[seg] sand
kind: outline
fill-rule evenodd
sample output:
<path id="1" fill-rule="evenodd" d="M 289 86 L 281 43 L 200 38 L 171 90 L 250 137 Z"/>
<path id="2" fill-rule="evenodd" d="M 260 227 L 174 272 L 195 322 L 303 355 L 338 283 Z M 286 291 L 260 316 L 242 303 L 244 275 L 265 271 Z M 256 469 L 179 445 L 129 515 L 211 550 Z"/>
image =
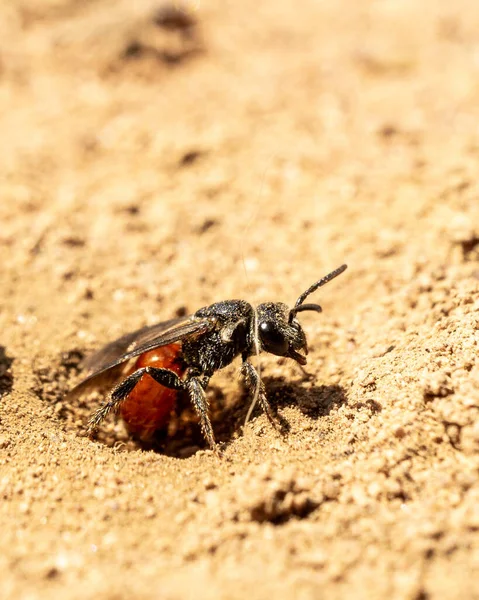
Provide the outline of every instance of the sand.
<path id="1" fill-rule="evenodd" d="M 179 12 L 151 0 L 13 0 L 0 6 L 0 257 L 0 531 L 0 596 L 5 599 L 84 598 L 107 599 L 381 598 L 423 600 L 479 597 L 479 151 L 479 6 L 475 0 L 330 1 L 186 2 Z M 314 296 L 325 312 L 300 315 L 310 346 L 307 376 L 291 361 L 264 354 L 260 362 L 270 400 L 290 429 L 280 436 L 259 409 L 243 431 L 249 401 L 235 365 L 215 375 L 209 391 L 214 427 L 223 454 L 220 460 L 205 446 L 196 424 L 190 421 L 156 447 L 144 447 L 128 435 L 122 422 L 110 417 L 93 440 L 85 436 L 85 422 L 104 397 L 101 392 L 72 401 L 64 396 L 81 378 L 80 358 L 122 334 L 228 298 L 292 303 L 310 284 L 345 261 L 350 269 Z"/>

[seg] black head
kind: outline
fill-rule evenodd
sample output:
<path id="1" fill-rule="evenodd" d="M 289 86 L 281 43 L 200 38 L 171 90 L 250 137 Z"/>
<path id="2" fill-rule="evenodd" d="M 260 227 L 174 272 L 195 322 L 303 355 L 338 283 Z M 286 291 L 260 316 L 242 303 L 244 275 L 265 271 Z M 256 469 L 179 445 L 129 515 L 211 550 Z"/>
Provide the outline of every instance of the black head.
<path id="1" fill-rule="evenodd" d="M 304 300 L 312 293 L 339 275 L 346 270 L 347 265 L 343 265 L 314 284 L 299 297 L 293 308 L 289 308 L 286 304 L 269 302 L 259 305 L 257 309 L 258 321 L 258 332 L 261 349 L 276 355 L 292 358 L 302 365 L 307 363 L 306 357 L 308 350 L 306 336 L 296 316 L 299 312 L 308 311 L 322 312 L 321 306 L 317 304 L 304 304 Z"/>

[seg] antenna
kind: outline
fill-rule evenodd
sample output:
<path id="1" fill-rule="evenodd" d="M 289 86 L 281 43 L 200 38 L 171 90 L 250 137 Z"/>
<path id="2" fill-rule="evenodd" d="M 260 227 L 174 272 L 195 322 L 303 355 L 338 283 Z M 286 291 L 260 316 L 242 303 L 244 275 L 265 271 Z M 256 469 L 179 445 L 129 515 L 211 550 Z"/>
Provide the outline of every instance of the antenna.
<path id="1" fill-rule="evenodd" d="M 316 304 L 303 304 L 304 300 L 311 294 L 341 274 L 347 269 L 347 265 L 344 264 L 339 267 L 315 283 L 302 294 L 300 295 L 295 304 L 294 308 L 291 309 L 290 314 L 290 321 L 292 320 L 296 313 L 308 310 L 313 310 L 320 313 L 322 310 L 320 306 Z"/>

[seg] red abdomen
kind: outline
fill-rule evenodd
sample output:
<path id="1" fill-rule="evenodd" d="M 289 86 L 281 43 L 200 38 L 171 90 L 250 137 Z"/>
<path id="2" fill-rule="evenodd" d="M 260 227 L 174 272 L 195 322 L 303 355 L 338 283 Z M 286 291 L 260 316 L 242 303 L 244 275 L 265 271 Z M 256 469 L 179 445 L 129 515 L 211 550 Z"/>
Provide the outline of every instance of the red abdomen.
<path id="1" fill-rule="evenodd" d="M 178 392 L 164 387 L 156 382 L 150 375 L 144 374 L 131 393 L 121 404 L 120 413 L 127 426 L 128 430 L 145 440 L 151 437 L 154 432 L 165 428 L 168 424 L 172 410 L 174 409 Z M 186 369 L 181 358 L 181 344 L 175 343 L 166 346 L 160 347 L 139 356 L 135 364 L 133 371 L 147 366 L 172 370 L 181 377 Z"/>

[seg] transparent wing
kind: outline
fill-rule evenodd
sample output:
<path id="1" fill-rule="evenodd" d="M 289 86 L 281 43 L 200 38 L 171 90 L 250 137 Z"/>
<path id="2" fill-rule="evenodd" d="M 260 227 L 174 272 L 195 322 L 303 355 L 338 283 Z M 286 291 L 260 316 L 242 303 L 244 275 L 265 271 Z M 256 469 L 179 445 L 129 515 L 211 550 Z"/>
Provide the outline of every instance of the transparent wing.
<path id="1" fill-rule="evenodd" d="M 191 317 L 168 320 L 154 325 L 145 327 L 123 336 L 107 345 L 84 360 L 81 366 L 87 376 L 74 388 L 69 392 L 67 396 L 77 396 L 97 387 L 111 386 L 119 380 L 132 359 L 148 351 L 180 341 L 184 339 L 198 336 L 208 332 L 215 326 L 215 319 L 197 319 Z"/>
<path id="2" fill-rule="evenodd" d="M 89 376 L 109 368 L 117 361 L 125 355 L 130 353 L 151 343 L 155 343 L 162 335 L 167 333 L 184 324 L 189 323 L 189 319 L 177 318 L 150 326 L 144 327 L 129 333 L 108 344 L 96 352 L 87 357 L 80 365 L 82 369 Z M 161 343 L 157 345 L 165 345 Z"/>

